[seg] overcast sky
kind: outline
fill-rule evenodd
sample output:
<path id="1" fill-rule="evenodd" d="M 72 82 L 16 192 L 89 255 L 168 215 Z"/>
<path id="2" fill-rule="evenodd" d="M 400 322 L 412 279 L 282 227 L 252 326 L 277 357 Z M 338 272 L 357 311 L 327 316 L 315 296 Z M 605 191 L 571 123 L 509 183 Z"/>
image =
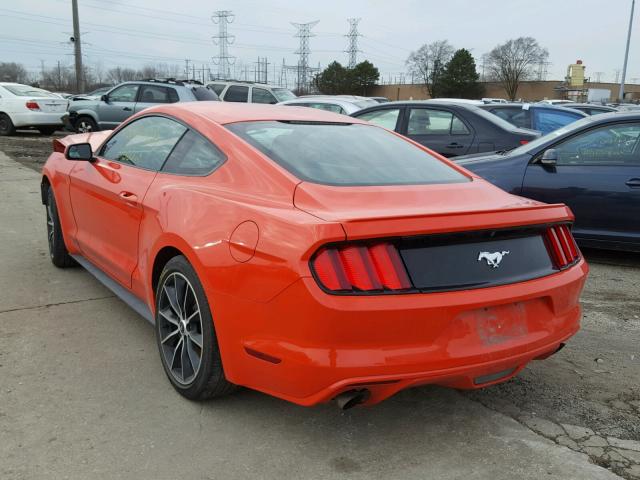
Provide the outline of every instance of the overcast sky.
<path id="1" fill-rule="evenodd" d="M 614 81 L 615 71 L 622 65 L 631 0 L 581 0 L 577 1 L 547 0 L 328 0 L 304 1 L 282 0 L 79 0 L 85 59 L 90 65 L 100 62 L 105 70 L 117 65 L 135 67 L 156 63 L 184 63 L 185 58 L 195 60 L 199 67 L 218 52 L 210 37 L 218 31 L 210 17 L 214 10 L 232 10 L 236 18 L 228 27 L 229 33 L 235 35 L 235 43 L 229 47 L 229 53 L 237 57 L 238 64 L 252 68 L 258 56 L 267 57 L 270 65 L 295 64 L 298 42 L 292 22 L 320 21 L 312 30 L 317 35 L 310 39 L 310 65 L 326 64 L 335 59 L 347 63 L 347 17 L 360 17 L 359 60 L 370 59 L 386 77 L 405 71 L 405 60 L 410 52 L 425 43 L 446 39 L 456 47 L 467 47 L 478 59 L 498 43 L 520 36 L 533 36 L 551 53 L 548 79 L 561 79 L 565 74 L 567 65 L 578 59 L 583 60 L 592 79 L 601 71 L 602 81 Z M 3 0 L 0 4 L 0 61 L 20 61 L 31 71 L 39 71 L 42 59 L 48 68 L 59 60 L 64 64 L 72 64 L 72 47 L 67 41 L 72 31 L 71 0 Z M 636 11 L 636 27 L 632 38 L 627 80 L 640 79 L 639 5 Z"/>

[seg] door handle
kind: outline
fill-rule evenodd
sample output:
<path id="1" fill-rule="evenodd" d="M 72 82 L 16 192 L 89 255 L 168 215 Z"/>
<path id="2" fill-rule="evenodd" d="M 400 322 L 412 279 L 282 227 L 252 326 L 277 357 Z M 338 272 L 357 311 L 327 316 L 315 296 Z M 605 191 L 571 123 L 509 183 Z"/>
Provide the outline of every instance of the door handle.
<path id="1" fill-rule="evenodd" d="M 138 199 L 137 195 L 127 191 L 123 191 L 119 193 L 119 198 L 126 203 L 131 206 L 137 206 L 138 204 Z"/>
<path id="2" fill-rule="evenodd" d="M 133 110 L 129 107 L 123 107 L 123 111 L 131 111 Z"/>
<path id="3" fill-rule="evenodd" d="M 624 183 L 628 186 L 632 188 L 640 188 L 640 178 L 631 178 L 626 182 Z"/>
<path id="4" fill-rule="evenodd" d="M 446 146 L 446 148 L 463 148 L 464 146 L 455 142 L 453 142 Z"/>

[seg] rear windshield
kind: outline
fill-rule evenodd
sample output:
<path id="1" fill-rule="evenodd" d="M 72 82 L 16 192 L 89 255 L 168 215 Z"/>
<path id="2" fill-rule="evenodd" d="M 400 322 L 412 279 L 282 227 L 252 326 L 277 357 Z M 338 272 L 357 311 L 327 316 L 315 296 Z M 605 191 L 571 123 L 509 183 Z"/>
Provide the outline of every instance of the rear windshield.
<path id="1" fill-rule="evenodd" d="M 482 108 L 474 107 L 473 112 L 491 122 L 498 125 L 504 130 L 513 131 L 519 128 L 500 117 L 493 113 L 488 112 Z"/>
<path id="2" fill-rule="evenodd" d="M 195 97 L 199 101 L 215 101 L 219 100 L 218 96 L 211 90 L 205 87 L 192 87 L 192 91 Z"/>
<path id="3" fill-rule="evenodd" d="M 262 121 L 230 124 L 227 128 L 283 167 L 302 180 L 329 185 L 388 185 L 454 183 L 470 181 L 466 176 L 409 142 L 381 128 L 369 125 L 338 123 Z"/>
<path id="4" fill-rule="evenodd" d="M 13 94 L 17 96 L 30 97 L 44 97 L 61 98 L 55 94 L 48 91 L 33 87 L 25 85 L 4 85 L 4 88 Z"/>

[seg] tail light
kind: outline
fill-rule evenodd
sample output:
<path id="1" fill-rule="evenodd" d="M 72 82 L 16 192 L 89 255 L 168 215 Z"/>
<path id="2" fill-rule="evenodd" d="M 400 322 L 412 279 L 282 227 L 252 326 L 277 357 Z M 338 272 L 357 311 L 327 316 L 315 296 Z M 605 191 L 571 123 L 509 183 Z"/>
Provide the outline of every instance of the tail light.
<path id="1" fill-rule="evenodd" d="M 563 224 L 552 226 L 547 229 L 545 234 L 546 242 L 555 266 L 560 269 L 564 269 L 580 260 L 580 253 L 568 225 Z"/>
<path id="2" fill-rule="evenodd" d="M 526 139 L 521 139 L 519 143 L 521 144 L 519 145 L 524 145 L 530 142 L 530 140 Z"/>
<path id="3" fill-rule="evenodd" d="M 339 246 L 322 248 L 311 261 L 311 266 L 317 280 L 321 286 L 330 291 L 345 293 L 390 292 L 401 291 L 411 289 L 412 285 L 403 262 L 396 247 L 390 243 L 380 243 L 371 245 L 355 244 L 347 244 Z"/>
<path id="4" fill-rule="evenodd" d="M 40 110 L 40 108 L 37 102 L 35 101 L 27 101 L 25 105 L 30 110 Z"/>

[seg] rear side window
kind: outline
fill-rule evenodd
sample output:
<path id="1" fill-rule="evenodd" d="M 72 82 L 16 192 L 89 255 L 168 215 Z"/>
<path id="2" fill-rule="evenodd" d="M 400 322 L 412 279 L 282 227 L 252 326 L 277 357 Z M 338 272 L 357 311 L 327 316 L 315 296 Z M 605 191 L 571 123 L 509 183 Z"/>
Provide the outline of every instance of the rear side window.
<path id="1" fill-rule="evenodd" d="M 229 102 L 248 102 L 248 95 L 249 87 L 246 86 L 232 85 L 227 90 L 224 97 L 224 101 Z"/>
<path id="2" fill-rule="evenodd" d="M 106 159 L 150 170 L 159 170 L 176 143 L 187 129 L 179 123 L 164 117 L 157 116 L 141 117 L 125 126 L 111 137 L 101 149 L 100 156 Z"/>
<path id="3" fill-rule="evenodd" d="M 356 115 L 358 119 L 364 120 L 391 130 L 395 130 L 399 115 L 400 111 L 399 109 L 382 109 L 365 113 L 360 115 Z"/>
<path id="4" fill-rule="evenodd" d="M 582 118 L 583 116 L 562 111 L 556 111 L 548 109 L 537 109 L 534 113 L 535 123 L 534 128 L 540 131 L 544 134 L 551 132 Z"/>
<path id="5" fill-rule="evenodd" d="M 276 99 L 268 90 L 261 88 L 253 87 L 252 92 L 252 103 L 274 104 L 278 102 Z"/>
<path id="6" fill-rule="evenodd" d="M 304 123 L 265 121 L 261 122 L 246 122 L 231 124 L 226 127 L 283 167 L 302 180 L 329 185 L 396 185 L 411 184 L 456 183 L 470 181 L 464 175 L 420 148 L 392 133 L 371 125 L 309 122 Z"/>
<path id="7" fill-rule="evenodd" d="M 220 96 L 225 87 L 225 84 L 211 84 L 206 88 L 208 88 L 214 92 L 215 92 L 216 95 Z"/>
<path id="8" fill-rule="evenodd" d="M 140 100 L 138 101 L 145 103 L 174 103 L 179 101 L 178 95 L 174 88 L 151 85 L 143 85 L 141 88 Z"/>
<path id="9" fill-rule="evenodd" d="M 490 112 L 499 117 L 520 128 L 530 128 L 529 110 L 525 110 L 520 107 L 515 108 L 498 108 L 489 110 Z"/>
<path id="10" fill-rule="evenodd" d="M 218 96 L 214 92 L 210 90 L 205 87 L 195 87 L 191 89 L 191 90 L 195 97 L 199 101 L 215 101 L 219 100 Z"/>
<path id="11" fill-rule="evenodd" d="M 178 143 L 170 155 L 162 168 L 163 172 L 183 175 L 198 176 L 209 174 L 226 160 L 225 155 L 209 141 L 199 134 L 191 130 L 189 130 Z"/>

